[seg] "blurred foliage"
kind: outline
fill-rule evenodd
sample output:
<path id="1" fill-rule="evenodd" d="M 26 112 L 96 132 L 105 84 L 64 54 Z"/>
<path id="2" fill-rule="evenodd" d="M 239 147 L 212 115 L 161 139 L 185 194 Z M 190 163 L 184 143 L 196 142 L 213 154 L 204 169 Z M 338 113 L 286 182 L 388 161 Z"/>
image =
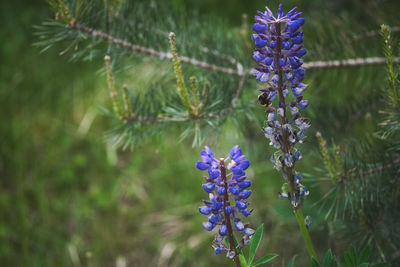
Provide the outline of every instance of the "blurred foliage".
<path id="1" fill-rule="evenodd" d="M 0 266 L 112 266 L 119 262 L 126 262 L 128 266 L 226 266 L 228 260 L 213 255 L 210 245 L 212 237 L 203 231 L 197 209 L 204 194 L 201 188 L 201 178 L 193 168 L 200 149 L 191 149 L 191 141 L 176 142 L 186 126 L 167 127 L 167 132 L 140 141 L 132 152 L 117 150 L 103 134 L 111 128 L 118 130 L 119 124 L 105 116 L 103 107 L 111 109 L 104 71 L 95 72 L 103 67 L 104 52 L 115 48 L 102 44 L 85 50 L 84 61 L 71 63 L 63 52 L 68 46 L 57 44 L 43 53 L 31 44 L 40 41 L 32 27 L 54 16 L 47 4 L 28 1 L 4 2 L 0 4 L 1 21 L 0 72 L 0 141 L 0 211 Z M 363 158 L 371 147 L 357 148 L 354 143 L 368 144 L 370 136 L 381 130 L 382 115 L 378 111 L 384 109 L 386 100 L 381 97 L 385 86 L 385 68 L 381 66 L 362 67 L 308 71 L 306 83 L 310 84 L 306 94 L 311 103 L 308 115 L 314 124 L 305 145 L 304 160 L 299 167 L 313 177 L 323 178 L 315 167 L 325 170 L 318 151 L 318 143 L 312 130 L 320 132 L 330 145 L 332 140 L 341 147 L 353 148 L 356 159 Z M 235 113 L 209 142 L 219 154 L 238 142 L 253 163 L 248 172 L 255 186 L 251 200 L 255 213 L 250 219 L 253 226 L 264 224 L 264 234 L 256 258 L 267 253 L 277 253 L 280 257 L 273 261 L 287 262 L 297 253 L 295 267 L 310 264 L 291 209 L 277 198 L 281 180 L 268 161 L 270 150 L 256 121 L 248 121 L 253 112 L 262 121 L 262 109 L 253 104 L 257 86 L 250 78 L 244 84 L 243 104 L 254 105 L 251 110 Z M 365 32 L 378 29 L 381 22 L 398 27 L 399 2 L 394 0 L 310 1 L 283 1 L 285 8 L 296 4 L 306 13 L 305 44 L 309 51 L 308 61 L 384 55 L 380 36 L 362 37 Z M 186 11 L 168 19 L 169 10 L 159 10 L 141 21 L 152 30 L 136 29 L 135 40 L 168 51 L 167 32 L 176 31 L 179 52 L 183 55 L 199 55 L 208 60 L 218 60 L 195 49 L 200 43 L 239 57 L 249 67 L 253 66 L 250 50 L 243 50 L 243 44 L 220 38 L 218 34 L 227 35 L 227 28 L 239 34 L 242 26 L 242 13 L 248 13 L 249 26 L 255 10 L 264 8 L 265 1 L 191 1 L 170 0 L 171 12 Z M 113 61 L 117 86 L 127 83 L 134 106 L 143 103 L 150 112 L 155 101 L 169 102 L 166 92 L 176 89 L 172 62 L 145 58 L 126 52 Z M 321 259 L 329 247 L 339 256 L 352 243 L 364 236 L 358 216 L 334 222 L 326 220 L 327 209 L 318 210 L 313 205 L 331 189 L 331 183 L 315 183 L 309 179 L 312 184 L 310 199 L 305 203 L 305 214 L 312 216 L 311 234 Z M 210 82 L 212 92 L 225 95 L 228 101 L 239 80 L 183 65 L 185 80 L 194 75 L 202 83 Z M 399 260 L 399 246 L 387 249 L 395 265 Z M 378 233 L 397 226 L 399 219 L 393 218 L 394 225 L 376 224 Z M 106 27 L 107 22 L 93 15 L 87 21 Z M 374 151 L 364 163 L 376 162 L 383 154 Z M 184 14 L 193 14 L 192 20 L 208 18 L 200 23 L 190 24 Z M 158 28 L 167 35 L 162 43 L 155 33 Z M 374 143 L 374 147 L 385 151 L 394 146 Z M 372 250 L 372 262 L 379 262 L 379 251 Z M 362 206 L 377 208 L 375 198 Z M 391 168 L 382 177 L 397 177 Z M 390 161 L 395 150 L 382 159 Z M 378 194 L 386 189 L 374 187 Z M 202 35 L 196 31 L 207 26 Z M 370 166 L 356 166 L 360 171 Z M 270 8 L 275 9 L 278 2 L 273 2 Z M 362 185 L 354 184 L 354 188 L 361 189 Z M 399 35 L 393 32 L 394 42 Z M 130 10 L 129 16 L 138 14 Z M 119 30 L 117 25 L 108 25 Z M 387 203 L 386 194 L 382 198 Z"/>

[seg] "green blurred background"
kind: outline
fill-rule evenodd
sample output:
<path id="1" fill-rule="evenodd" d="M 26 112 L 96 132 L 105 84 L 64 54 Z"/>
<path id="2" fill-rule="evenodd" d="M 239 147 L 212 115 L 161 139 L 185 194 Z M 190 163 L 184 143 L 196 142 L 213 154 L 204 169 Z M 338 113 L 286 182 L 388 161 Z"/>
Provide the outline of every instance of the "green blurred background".
<path id="1" fill-rule="evenodd" d="M 110 105 L 104 76 L 97 72 L 104 62 L 70 63 L 67 57 L 58 55 L 62 48 L 53 48 L 43 54 L 32 44 L 38 40 L 32 28 L 53 15 L 45 1 L 3 1 L 0 5 L 0 109 L 0 266 L 114 266 L 125 261 L 128 266 L 227 266 L 230 262 L 222 256 L 214 256 L 210 245 L 213 236 L 201 228 L 203 216 L 197 213 L 197 208 L 206 196 L 201 187 L 202 175 L 193 167 L 201 148 L 191 148 L 191 140 L 176 144 L 179 129 L 172 130 L 167 136 L 155 138 L 131 151 L 116 150 L 103 138 L 111 122 L 100 114 L 99 107 Z M 309 115 L 314 122 L 304 153 L 305 159 L 299 168 L 313 174 L 313 167 L 322 166 L 314 136 L 317 130 L 339 143 L 345 138 L 361 138 L 366 131 L 374 131 L 375 125 L 373 116 L 369 113 L 356 117 L 350 124 L 344 112 L 354 109 L 354 103 L 364 103 L 377 96 L 384 87 L 384 68 L 370 67 L 310 71 L 307 82 L 311 83 L 306 95 L 314 101 Z M 286 202 L 280 201 L 277 196 L 282 180 L 267 159 L 271 150 L 255 125 L 242 135 L 233 124 L 228 121 L 214 150 L 219 156 L 235 144 L 241 145 L 252 163 L 249 174 L 253 182 L 252 205 L 255 213 L 248 219 L 254 227 L 264 222 L 265 233 L 261 253 L 277 253 L 281 256 L 269 266 L 279 266 L 298 253 L 298 266 L 306 266 L 307 255 L 293 215 Z M 356 28 L 361 33 L 378 28 L 383 21 L 395 27 L 400 9 L 399 1 L 285 1 L 287 7 L 297 4 L 304 10 L 309 24 L 305 27 L 306 46 L 311 51 L 308 60 L 346 58 L 360 56 L 382 56 L 380 36 L 340 47 L 350 39 L 340 30 L 329 32 L 312 28 L 319 23 L 330 23 L 346 29 Z M 276 5 L 277 1 L 247 1 L 235 0 L 213 1 L 175 0 L 171 4 L 224 18 L 234 27 L 240 27 L 242 13 L 253 14 L 267 4 Z M 333 244 L 339 253 L 349 245 L 350 241 L 338 236 L 312 203 L 319 199 L 327 188 L 311 187 L 312 194 L 305 207 L 305 212 L 314 218 L 311 234 L 320 256 Z M 331 118 L 317 118 L 319 110 L 331 114 Z"/>

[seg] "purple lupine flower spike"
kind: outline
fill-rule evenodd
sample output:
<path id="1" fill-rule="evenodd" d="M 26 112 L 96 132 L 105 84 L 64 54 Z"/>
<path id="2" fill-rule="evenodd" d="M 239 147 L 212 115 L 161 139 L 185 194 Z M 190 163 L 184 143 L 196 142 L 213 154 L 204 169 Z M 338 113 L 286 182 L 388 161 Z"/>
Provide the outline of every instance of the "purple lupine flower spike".
<path id="1" fill-rule="evenodd" d="M 258 11 L 255 17 L 255 23 L 252 28 L 255 33 L 252 37 L 256 47 L 253 56 L 259 65 L 253 75 L 264 85 L 259 96 L 260 103 L 266 107 L 267 117 L 267 125 L 264 129 L 265 136 L 270 140 L 270 144 L 279 150 L 272 155 L 271 160 L 278 171 L 282 170 L 286 183 L 282 188 L 281 198 L 289 199 L 294 207 L 301 205 L 304 199 L 309 193 L 308 189 L 300 183 L 302 179 L 301 173 L 295 173 L 294 168 L 296 161 L 301 160 L 301 153 L 295 147 L 296 143 L 301 143 L 305 137 L 305 131 L 309 126 L 308 119 L 301 117 L 300 112 L 308 107 L 309 101 L 303 99 L 303 94 L 308 85 L 302 83 L 305 73 L 302 57 L 308 52 L 303 46 L 303 33 L 299 28 L 305 23 L 305 19 L 300 17 L 301 13 L 294 8 L 285 14 L 280 4 L 275 16 L 267 7 L 265 12 Z M 279 102 L 273 105 L 273 101 L 277 98 Z M 241 183 L 241 188 L 247 185 Z"/>
<path id="2" fill-rule="evenodd" d="M 234 244 L 233 231 L 241 232 L 243 235 L 243 244 L 249 244 L 249 241 L 254 233 L 253 229 L 247 227 L 247 224 L 242 222 L 243 217 L 248 217 L 251 213 L 248 209 L 249 204 L 247 201 L 251 194 L 251 190 L 249 190 L 251 183 L 247 178 L 245 171 L 249 166 L 250 162 L 246 160 L 240 148 L 236 145 L 231 150 L 227 159 L 222 158 L 217 160 L 210 148 L 206 147 L 201 153 L 202 161 L 196 162 L 196 167 L 200 170 L 208 170 L 209 176 L 205 176 L 206 183 L 202 185 L 203 189 L 209 194 L 209 200 L 202 201 L 206 204 L 198 209 L 200 213 L 208 216 L 208 220 L 201 225 L 207 232 L 217 228 L 218 230 L 213 242 L 213 247 L 216 255 L 226 250 L 228 257 L 238 261 L 238 256 L 237 249 Z M 229 247 L 225 246 L 223 240 L 226 235 L 229 241 Z M 229 161 L 226 166 L 225 161 Z"/>

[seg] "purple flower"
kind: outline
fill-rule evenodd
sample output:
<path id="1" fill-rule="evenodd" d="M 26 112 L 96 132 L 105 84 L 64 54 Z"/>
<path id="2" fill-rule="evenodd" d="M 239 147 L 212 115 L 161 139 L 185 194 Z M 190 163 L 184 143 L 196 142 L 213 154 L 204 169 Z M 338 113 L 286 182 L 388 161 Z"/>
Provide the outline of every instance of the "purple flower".
<path id="1" fill-rule="evenodd" d="M 251 195 L 252 191 L 250 190 L 244 190 L 240 193 L 240 197 L 243 199 L 246 199 Z"/>
<path id="2" fill-rule="evenodd" d="M 295 163 L 301 159 L 301 152 L 294 146 L 305 138 L 305 130 L 310 126 L 305 118 L 301 117 L 300 111 L 308 107 L 309 101 L 303 99 L 303 94 L 307 86 L 303 81 L 306 71 L 302 68 L 303 62 L 302 57 L 308 52 L 303 46 L 304 37 L 299 28 L 305 23 L 305 19 L 301 17 L 301 13 L 294 8 L 285 14 L 280 4 L 275 16 L 267 7 L 265 12 L 258 11 L 253 28 L 255 32 L 252 37 L 256 45 L 255 58 L 259 65 L 256 69 L 256 80 L 263 82 L 263 103 L 270 103 L 266 105 L 267 119 L 267 125 L 264 129 L 265 137 L 270 140 L 270 144 L 278 150 L 271 158 L 275 169 L 284 173 L 285 182 L 293 183 L 294 192 L 281 192 L 281 198 L 287 198 L 296 207 L 309 193 L 306 187 L 301 184 L 301 176 L 294 171 Z M 238 181 L 237 186 L 243 191 L 238 195 L 245 199 L 243 190 L 251 185 L 250 180 Z M 279 97 L 278 101 L 274 101 L 277 95 Z"/>
<path id="3" fill-rule="evenodd" d="M 214 192 L 213 191 L 215 187 L 215 183 L 206 183 L 208 184 L 203 184 L 202 186 L 204 190 L 208 193 Z"/>
<path id="4" fill-rule="evenodd" d="M 202 185 L 203 189 L 209 194 L 209 199 L 202 202 L 206 205 L 198 209 L 201 214 L 209 215 L 206 222 L 202 223 L 203 228 L 209 231 L 217 227 L 219 233 L 214 237 L 213 246 L 216 255 L 225 250 L 229 253 L 234 248 L 227 248 L 222 241 L 224 236 L 233 235 L 232 231 L 242 232 L 245 237 L 254 234 L 254 230 L 245 227 L 245 225 L 242 221 L 243 217 L 248 217 L 251 213 L 248 209 L 249 204 L 246 200 L 251 196 L 251 190 L 247 189 L 251 186 L 251 181 L 247 180 L 245 170 L 249 167 L 250 163 L 242 153 L 242 150 L 236 145 L 231 149 L 227 158 L 217 160 L 210 148 L 206 146 L 200 153 L 202 160 L 196 163 L 196 167 L 200 170 L 208 170 L 209 177 L 205 176 L 206 183 Z M 247 244 L 248 242 L 242 242 Z"/>
<path id="5" fill-rule="evenodd" d="M 309 105 L 309 101 L 307 100 L 303 100 L 301 101 L 296 105 L 298 105 L 300 109 L 304 109 Z"/>
<path id="6" fill-rule="evenodd" d="M 245 227 L 244 228 L 244 224 L 240 221 L 236 222 L 235 221 L 235 226 L 238 231 L 243 231 Z"/>
<path id="7" fill-rule="evenodd" d="M 260 53 L 257 51 L 253 53 L 253 58 L 257 61 L 261 61 L 265 59 L 265 55 Z"/>
<path id="8" fill-rule="evenodd" d="M 256 231 L 250 228 L 245 228 L 243 231 L 244 234 L 247 235 L 253 235 L 255 232 Z"/>
<path id="9" fill-rule="evenodd" d="M 206 206 L 201 207 L 199 208 L 199 212 L 205 215 L 209 215 L 211 213 L 212 209 L 213 208 Z"/>
<path id="10" fill-rule="evenodd" d="M 257 32 L 260 33 L 265 33 L 266 29 L 267 31 L 267 26 L 263 24 L 257 23 L 253 25 L 252 30 Z"/>
<path id="11" fill-rule="evenodd" d="M 202 222 L 202 227 L 208 231 L 210 231 L 214 228 L 215 224 L 214 226 L 212 223 L 208 222 L 204 222 L 203 224 Z"/>
<path id="12" fill-rule="evenodd" d="M 247 188 L 251 186 L 251 181 L 247 180 L 241 182 L 240 183 L 239 181 L 238 186 L 243 189 Z"/>
<path id="13" fill-rule="evenodd" d="M 298 30 L 300 27 L 301 26 L 305 23 L 305 19 L 304 18 L 300 18 L 298 19 L 292 20 L 288 22 L 289 29 L 292 33 Z"/>

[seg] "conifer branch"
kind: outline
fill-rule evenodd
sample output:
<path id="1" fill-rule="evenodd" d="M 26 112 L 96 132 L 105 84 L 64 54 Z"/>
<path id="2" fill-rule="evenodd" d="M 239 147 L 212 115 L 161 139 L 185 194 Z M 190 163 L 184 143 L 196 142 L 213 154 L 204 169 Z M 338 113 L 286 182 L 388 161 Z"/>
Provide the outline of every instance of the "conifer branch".
<path id="1" fill-rule="evenodd" d="M 72 21 L 69 25 L 69 29 L 80 31 L 78 32 L 83 32 L 92 36 L 136 52 L 146 55 L 160 58 L 161 59 L 172 59 L 173 57 L 172 53 L 168 52 L 158 51 L 154 49 L 134 44 L 115 37 L 111 35 L 94 29 L 83 24 L 78 21 Z M 386 59 L 383 57 L 369 57 L 365 58 L 360 58 L 339 60 L 321 61 L 312 61 L 304 63 L 303 67 L 306 69 L 333 68 L 344 67 L 352 67 L 370 65 L 382 65 L 386 63 Z M 181 62 L 208 70 L 216 71 L 228 74 L 229 75 L 242 76 L 247 73 L 251 73 L 253 71 L 244 69 L 242 64 L 238 62 L 230 56 L 218 54 L 218 52 L 204 47 L 202 50 L 228 59 L 232 64 L 236 64 L 236 69 L 232 68 L 219 66 L 192 58 L 181 56 L 179 58 Z M 393 58 L 393 63 L 400 64 L 400 58 L 398 57 Z"/>
<path id="2" fill-rule="evenodd" d="M 83 24 L 78 21 L 74 21 L 68 25 L 71 29 L 86 33 L 111 43 L 118 45 L 136 52 L 155 57 L 162 59 L 172 59 L 173 57 L 172 53 L 166 52 L 158 51 L 154 49 L 141 46 L 123 40 L 115 37 L 111 35 L 94 29 Z M 228 68 L 215 65 L 202 61 L 192 58 L 181 56 L 180 59 L 181 62 L 192 65 L 209 70 L 217 71 L 225 73 L 230 75 L 234 75 L 243 76 L 243 68 L 241 64 L 237 62 L 237 69 Z"/>
<path id="3" fill-rule="evenodd" d="M 369 171 L 359 173 L 355 173 L 355 170 L 350 170 L 344 178 L 344 180 L 351 178 L 371 176 L 378 173 L 390 168 L 400 163 L 400 156 L 398 156 L 394 161 L 385 165 L 373 169 L 367 170 Z"/>
<path id="4" fill-rule="evenodd" d="M 366 58 L 362 58 L 346 59 L 342 60 L 320 61 L 313 61 L 306 63 L 303 64 L 303 67 L 307 69 L 322 68 L 328 68 L 349 67 L 363 66 L 370 65 L 381 65 L 386 64 L 386 58 L 382 57 L 368 57 Z M 393 63 L 400 63 L 400 59 L 398 56 L 397 58 L 393 58 Z"/>
<path id="5" fill-rule="evenodd" d="M 182 41 L 186 46 L 190 47 L 194 47 L 199 48 L 201 52 L 212 55 L 229 63 L 234 66 L 238 66 L 239 63 L 241 65 L 235 58 L 229 55 L 224 54 L 217 50 L 211 49 L 207 47 L 203 46 L 199 46 L 199 44 L 195 44 L 191 42 L 187 41 Z M 144 27 L 144 25 L 139 23 L 138 28 L 144 30 L 148 32 L 153 32 L 162 37 L 163 38 L 169 38 L 169 33 L 160 30 L 156 28 Z"/>

